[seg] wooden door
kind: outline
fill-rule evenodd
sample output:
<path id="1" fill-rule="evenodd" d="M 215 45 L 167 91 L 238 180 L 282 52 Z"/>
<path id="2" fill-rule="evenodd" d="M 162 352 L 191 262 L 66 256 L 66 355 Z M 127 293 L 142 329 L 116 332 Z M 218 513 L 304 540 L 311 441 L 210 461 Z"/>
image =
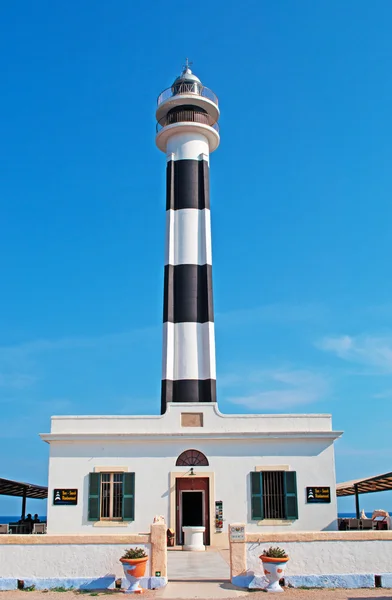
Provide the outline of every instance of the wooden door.
<path id="1" fill-rule="evenodd" d="M 181 517 L 182 510 L 181 512 L 182 491 L 197 491 L 204 492 L 204 521 L 203 526 L 205 526 L 204 542 L 205 546 L 210 544 L 210 533 L 209 494 L 209 479 L 195 476 L 188 476 L 190 477 L 176 478 L 176 545 L 183 545 L 183 539 Z"/>

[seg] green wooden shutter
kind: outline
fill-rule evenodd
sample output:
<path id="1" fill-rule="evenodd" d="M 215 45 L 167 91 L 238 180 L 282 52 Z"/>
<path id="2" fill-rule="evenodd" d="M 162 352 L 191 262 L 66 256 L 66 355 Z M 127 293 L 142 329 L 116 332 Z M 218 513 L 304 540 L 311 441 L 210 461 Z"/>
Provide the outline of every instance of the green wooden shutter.
<path id="1" fill-rule="evenodd" d="M 88 508 L 88 520 L 93 521 L 98 521 L 100 518 L 100 497 L 101 477 L 101 473 L 89 473 L 89 485 Z"/>
<path id="2" fill-rule="evenodd" d="M 285 519 L 298 519 L 298 508 L 297 493 L 296 472 L 292 471 L 284 471 L 284 484 L 285 506 Z"/>
<path id="3" fill-rule="evenodd" d="M 260 520 L 264 518 L 263 501 L 263 493 L 262 476 L 262 472 L 250 472 L 251 482 L 251 520 Z"/>
<path id="4" fill-rule="evenodd" d="M 135 487 L 135 473 L 123 473 L 123 521 L 134 521 L 134 509 Z"/>

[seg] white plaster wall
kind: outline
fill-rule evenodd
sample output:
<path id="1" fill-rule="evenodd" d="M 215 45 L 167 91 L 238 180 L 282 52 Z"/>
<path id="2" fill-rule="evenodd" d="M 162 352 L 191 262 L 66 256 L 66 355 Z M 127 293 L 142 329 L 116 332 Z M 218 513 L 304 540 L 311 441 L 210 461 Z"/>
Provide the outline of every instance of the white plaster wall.
<path id="1" fill-rule="evenodd" d="M 209 461 L 209 467 L 201 467 L 202 471 L 215 472 L 215 490 L 211 490 L 212 498 L 223 502 L 223 515 L 226 524 L 233 522 L 247 522 L 247 531 L 253 532 L 336 529 L 336 501 L 333 491 L 335 487 L 334 458 L 332 441 L 326 440 L 223 440 L 183 440 L 174 437 L 170 441 L 128 442 L 52 442 L 50 448 L 48 513 L 48 533 L 78 533 L 103 534 L 148 533 L 153 517 L 158 514 L 164 515 L 169 525 L 169 474 L 173 471 L 187 473 L 187 467 L 174 467 L 178 455 L 188 448 L 196 448 L 205 454 Z M 286 465 L 297 472 L 299 519 L 291 524 L 278 527 L 259 526 L 250 520 L 250 472 L 262 465 Z M 88 475 L 94 467 L 124 467 L 135 473 L 135 521 L 118 525 L 95 525 L 87 519 Z M 305 503 L 305 486 L 331 486 L 332 502 L 328 505 L 309 505 Z M 79 500 L 77 506 L 52 506 L 54 488 L 78 488 Z"/>
<path id="2" fill-rule="evenodd" d="M 178 133 L 172 132 L 167 142 L 166 151 L 167 155 L 171 155 L 172 160 L 198 159 L 201 154 L 204 154 L 208 161 L 209 153 L 209 145 L 207 137 L 201 133 L 197 133 L 195 130 L 191 132 L 184 132 Z M 187 129 L 183 125 L 182 130 Z"/>
<path id="3" fill-rule="evenodd" d="M 215 404 L 194 404 L 170 403 L 164 415 L 146 416 L 53 416 L 51 422 L 51 434 L 103 433 L 128 434 L 134 433 L 163 434 L 178 433 L 181 429 L 181 412 L 204 412 L 204 425 L 202 433 L 253 432 L 265 433 L 284 432 L 332 432 L 332 420 L 329 414 L 299 415 L 280 415 L 263 414 L 225 415 L 221 414 Z M 185 433 L 201 433 L 200 428 L 189 428 Z"/>
<path id="4" fill-rule="evenodd" d="M 122 565 L 119 561 L 126 548 L 135 547 L 137 545 L 110 544 L 88 545 L 79 545 L 75 544 L 69 545 L 56 544 L 42 545 L 17 545 L 9 544 L 1 545 L 0 539 L 0 577 L 21 579 L 34 578 L 57 578 L 102 577 L 106 575 L 113 575 L 117 578 L 124 576 Z M 141 544 L 137 546 L 143 548 L 150 557 L 150 544 Z M 150 559 L 146 569 L 146 576 L 150 576 Z"/>
<path id="5" fill-rule="evenodd" d="M 392 540 L 378 541 L 340 541 L 290 542 L 268 542 L 263 544 L 247 543 L 247 567 L 249 571 L 253 571 L 256 575 L 263 575 L 262 565 L 259 558 L 263 550 L 271 546 L 278 546 L 284 549 L 290 558 L 286 570 L 286 575 L 303 575 L 381 573 L 391 573 Z"/>

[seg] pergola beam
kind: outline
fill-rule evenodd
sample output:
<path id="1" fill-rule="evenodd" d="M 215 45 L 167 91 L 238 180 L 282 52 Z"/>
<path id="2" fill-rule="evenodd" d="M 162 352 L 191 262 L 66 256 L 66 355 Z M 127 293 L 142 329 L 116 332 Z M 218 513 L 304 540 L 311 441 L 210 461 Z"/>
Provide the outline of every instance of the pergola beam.
<path id="1" fill-rule="evenodd" d="M 36 485 L 23 482 L 19 482 L 0 478 L 0 495 L 4 495 L 16 497 L 29 498 L 42 499 L 46 499 L 48 495 L 48 487 Z"/>
<path id="2" fill-rule="evenodd" d="M 359 479 L 337 484 L 336 489 L 336 493 L 338 497 L 351 496 L 355 496 L 356 516 L 360 519 L 359 494 L 374 493 L 384 491 L 392 490 L 392 472 L 368 478 Z"/>

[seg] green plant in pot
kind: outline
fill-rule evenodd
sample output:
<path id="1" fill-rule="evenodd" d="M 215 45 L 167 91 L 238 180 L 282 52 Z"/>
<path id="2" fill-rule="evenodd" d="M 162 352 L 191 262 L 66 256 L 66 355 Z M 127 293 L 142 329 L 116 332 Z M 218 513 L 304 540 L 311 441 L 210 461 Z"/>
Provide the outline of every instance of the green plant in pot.
<path id="1" fill-rule="evenodd" d="M 124 593 L 140 593 L 143 591 L 140 585 L 140 579 L 145 576 L 146 565 L 148 560 L 148 556 L 143 548 L 134 547 L 136 548 L 131 548 L 125 551 L 120 561 L 123 564 L 124 574 L 129 584 L 129 588 Z"/>
<path id="2" fill-rule="evenodd" d="M 135 548 L 131 548 L 125 551 L 122 557 L 122 559 L 127 559 L 127 560 L 131 559 L 135 559 L 148 558 L 148 556 L 143 548 L 139 548 L 137 547 Z"/>
<path id="3" fill-rule="evenodd" d="M 283 577 L 289 557 L 284 550 L 278 547 L 272 547 L 271 547 L 263 551 L 262 555 L 259 557 L 263 564 L 264 574 L 268 582 L 268 586 L 264 589 L 269 592 L 283 592 L 282 588 L 279 584 L 279 580 Z"/>

